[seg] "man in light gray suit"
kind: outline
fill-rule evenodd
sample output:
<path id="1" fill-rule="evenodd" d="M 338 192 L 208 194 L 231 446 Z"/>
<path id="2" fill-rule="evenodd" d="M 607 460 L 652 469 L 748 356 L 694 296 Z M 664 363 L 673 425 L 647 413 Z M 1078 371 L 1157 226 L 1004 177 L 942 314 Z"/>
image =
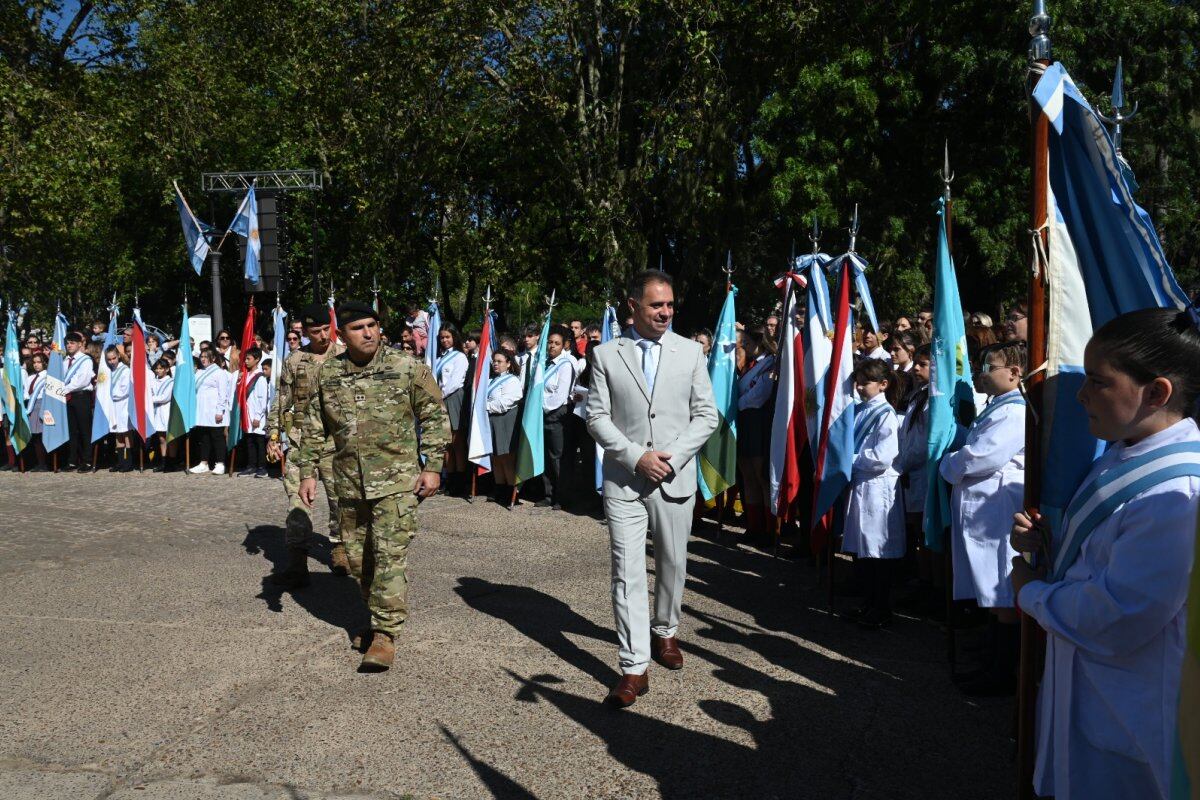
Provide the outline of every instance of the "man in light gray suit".
<path id="1" fill-rule="evenodd" d="M 629 299 L 634 324 L 624 335 L 592 351 L 592 381 L 587 404 L 587 428 L 603 451 L 603 492 L 612 553 L 612 592 L 622 677 L 607 699 L 610 704 L 626 708 L 649 690 L 647 671 L 651 658 L 670 669 L 681 669 L 683 660 L 676 639 L 686 575 L 687 547 L 697 486 L 695 455 L 717 427 L 718 417 L 702 346 L 669 330 L 675 310 L 671 276 L 657 270 L 647 270 L 633 277 Z M 649 613 L 645 542 L 648 527 L 653 536 L 657 585 L 652 620 Z"/>

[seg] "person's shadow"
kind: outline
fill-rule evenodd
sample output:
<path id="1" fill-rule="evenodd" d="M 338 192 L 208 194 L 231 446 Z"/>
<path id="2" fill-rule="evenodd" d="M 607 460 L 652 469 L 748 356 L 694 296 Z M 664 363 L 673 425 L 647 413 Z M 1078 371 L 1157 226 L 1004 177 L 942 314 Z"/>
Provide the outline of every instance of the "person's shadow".
<path id="1" fill-rule="evenodd" d="M 496 584 L 481 578 L 461 577 L 455 590 L 471 608 L 507 622 L 516 630 L 607 687 L 619 677 L 616 670 L 598 657 L 572 642 L 565 634 L 574 634 L 616 644 L 614 632 L 592 622 L 574 611 L 564 602 L 550 595 L 527 586 Z"/>
<path id="2" fill-rule="evenodd" d="M 263 600 L 270 612 L 282 613 L 282 596 L 286 591 L 298 605 L 315 618 L 330 625 L 345 630 L 348 639 L 369 626 L 369 614 L 361 596 L 356 579 L 348 576 L 337 576 L 321 568 L 329 563 L 329 547 L 323 537 L 314 537 L 314 545 L 309 551 L 310 581 L 306 587 L 293 591 L 287 591 L 270 581 L 270 575 L 284 570 L 289 557 L 284 541 L 284 529 L 276 525 L 259 525 L 249 529 L 242 544 L 248 554 L 262 556 L 271 568 L 263 578 L 257 598 Z"/>

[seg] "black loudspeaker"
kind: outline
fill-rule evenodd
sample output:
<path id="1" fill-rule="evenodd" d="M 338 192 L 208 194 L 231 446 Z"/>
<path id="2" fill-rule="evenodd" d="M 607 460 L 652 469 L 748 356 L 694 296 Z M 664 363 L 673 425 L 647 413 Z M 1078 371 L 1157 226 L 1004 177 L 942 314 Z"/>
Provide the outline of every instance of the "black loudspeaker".
<path id="1" fill-rule="evenodd" d="M 244 280 L 244 289 L 245 293 L 264 292 L 277 293 L 286 288 L 281 277 L 279 229 L 279 218 L 276 196 L 256 193 L 256 199 L 258 207 L 258 223 L 261 248 L 259 259 L 260 279 L 257 284 Z M 244 255 L 245 240 L 239 240 L 239 265 L 244 263 Z"/>

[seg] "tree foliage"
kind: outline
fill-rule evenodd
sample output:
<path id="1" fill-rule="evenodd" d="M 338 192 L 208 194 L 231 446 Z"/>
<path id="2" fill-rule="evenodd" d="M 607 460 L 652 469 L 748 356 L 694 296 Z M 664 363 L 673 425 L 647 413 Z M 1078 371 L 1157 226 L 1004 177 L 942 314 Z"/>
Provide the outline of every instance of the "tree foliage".
<path id="1" fill-rule="evenodd" d="M 238 198 L 201 195 L 198 176 L 206 171 L 311 168 L 321 171 L 326 190 L 288 199 L 290 305 L 313 295 L 310 264 L 316 250 L 321 294 L 331 280 L 340 296 L 366 296 L 374 280 L 392 309 L 439 294 L 450 319 L 477 320 L 486 285 L 510 324 L 533 320 L 550 288 L 580 309 L 599 309 L 637 268 L 662 265 L 678 279 L 683 328 L 709 324 L 718 309 L 726 253 L 731 250 L 746 316 L 765 315 L 775 300 L 769 280 L 795 250 L 807 251 L 810 219 L 818 217 L 825 251 L 844 250 L 846 221 L 857 202 L 863 222 L 857 249 L 867 258 L 878 305 L 890 313 L 910 311 L 927 296 L 943 142 L 949 142 L 955 179 L 955 249 L 965 303 L 990 312 L 1023 292 L 1027 259 L 1028 125 L 1024 83 L 1027 4 L 992 0 L 906 0 L 858 3 L 707 0 L 498 0 L 186 2 L 182 0 L 91 2 L 5 0 L 0 12 L 0 295 L 30 301 L 44 320 L 58 300 L 79 320 L 98 312 L 113 291 L 168 316 L 186 288 L 203 310 L 209 276 L 195 277 L 186 262 L 169 186 L 177 179 L 202 219 L 223 227 Z M 1190 287 L 1200 282 L 1199 209 L 1192 188 L 1200 177 L 1200 133 L 1195 43 L 1200 21 L 1193 5 L 1164 0 L 1055 0 L 1055 53 L 1102 111 L 1117 56 L 1124 56 L 1128 96 L 1142 105 L 1124 146 L 1177 271 Z M 243 304 L 233 243 L 226 244 L 226 308 L 236 316 Z"/>

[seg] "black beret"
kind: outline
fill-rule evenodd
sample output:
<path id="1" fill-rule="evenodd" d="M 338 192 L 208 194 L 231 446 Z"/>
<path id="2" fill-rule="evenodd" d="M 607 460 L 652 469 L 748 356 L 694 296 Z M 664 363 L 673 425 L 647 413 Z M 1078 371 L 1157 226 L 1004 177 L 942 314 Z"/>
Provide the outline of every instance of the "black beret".
<path id="1" fill-rule="evenodd" d="M 349 301 L 341 304 L 337 309 L 337 320 L 339 327 L 341 327 L 362 319 L 369 317 L 378 321 L 378 315 L 371 305 L 359 302 Z"/>
<path id="2" fill-rule="evenodd" d="M 329 310 L 327 305 L 323 303 L 311 303 L 302 309 L 299 318 L 303 325 L 308 326 L 317 326 L 329 324 Z"/>

